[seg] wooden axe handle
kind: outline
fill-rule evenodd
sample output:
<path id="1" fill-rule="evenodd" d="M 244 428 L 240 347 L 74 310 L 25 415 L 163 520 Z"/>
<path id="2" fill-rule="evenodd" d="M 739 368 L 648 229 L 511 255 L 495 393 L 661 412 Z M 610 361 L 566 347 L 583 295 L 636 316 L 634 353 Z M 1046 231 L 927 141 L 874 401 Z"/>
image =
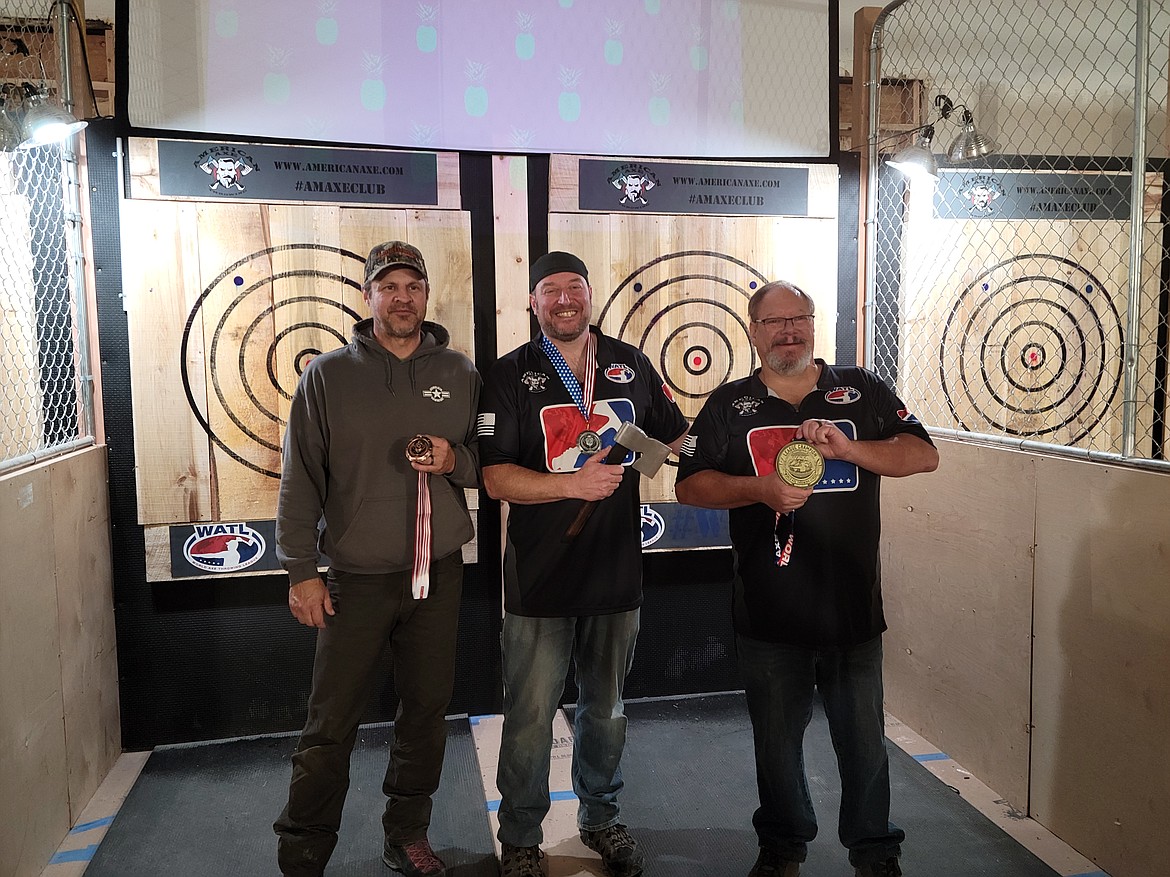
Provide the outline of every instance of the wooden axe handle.
<path id="1" fill-rule="evenodd" d="M 569 542 L 578 535 L 592 513 L 598 501 L 583 501 L 576 517 L 565 532 L 562 541 Z M 622 462 L 630 450 L 619 444 L 615 443 L 610 449 L 604 461 L 605 465 L 614 465 Z"/>

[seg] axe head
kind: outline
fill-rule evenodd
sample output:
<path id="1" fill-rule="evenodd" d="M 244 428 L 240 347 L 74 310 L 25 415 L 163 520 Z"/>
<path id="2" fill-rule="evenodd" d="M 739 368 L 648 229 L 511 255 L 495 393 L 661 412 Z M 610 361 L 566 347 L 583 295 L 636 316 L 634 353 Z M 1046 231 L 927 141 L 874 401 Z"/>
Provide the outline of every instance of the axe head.
<path id="1" fill-rule="evenodd" d="M 670 454 L 670 447 L 650 437 L 632 422 L 623 422 L 616 432 L 615 443 L 629 450 L 637 452 L 638 456 L 631 465 L 642 473 L 648 476 L 654 476 Z"/>

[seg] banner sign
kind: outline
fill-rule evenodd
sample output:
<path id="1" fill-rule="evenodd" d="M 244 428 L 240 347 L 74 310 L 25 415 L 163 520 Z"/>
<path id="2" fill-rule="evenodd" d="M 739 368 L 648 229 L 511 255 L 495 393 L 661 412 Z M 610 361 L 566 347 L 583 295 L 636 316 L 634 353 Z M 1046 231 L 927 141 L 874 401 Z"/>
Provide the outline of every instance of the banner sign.
<path id="1" fill-rule="evenodd" d="M 610 212 L 633 211 L 678 214 L 724 215 L 808 215 L 809 168 L 799 167 L 695 164 L 581 159 L 578 172 L 578 205 L 581 210 Z"/>
<path id="2" fill-rule="evenodd" d="M 1025 219 L 1129 219 L 1132 177 L 1127 174 L 998 172 L 942 169 L 936 192 L 936 214 L 937 218 L 956 219 L 1020 220 Z"/>
<path id="3" fill-rule="evenodd" d="M 173 578 L 216 575 L 229 575 L 242 572 L 281 571 L 275 552 L 275 520 L 233 523 L 213 522 L 169 526 L 171 562 L 171 574 Z"/>
<path id="4" fill-rule="evenodd" d="M 676 503 L 653 503 L 641 505 L 642 552 L 694 549 L 725 548 L 730 547 L 727 511 L 723 510 L 704 509 Z"/>
<path id="5" fill-rule="evenodd" d="M 322 201 L 429 206 L 438 204 L 437 154 L 301 147 L 222 144 L 188 141 L 158 140 L 160 195 L 210 199 L 276 201 Z"/>

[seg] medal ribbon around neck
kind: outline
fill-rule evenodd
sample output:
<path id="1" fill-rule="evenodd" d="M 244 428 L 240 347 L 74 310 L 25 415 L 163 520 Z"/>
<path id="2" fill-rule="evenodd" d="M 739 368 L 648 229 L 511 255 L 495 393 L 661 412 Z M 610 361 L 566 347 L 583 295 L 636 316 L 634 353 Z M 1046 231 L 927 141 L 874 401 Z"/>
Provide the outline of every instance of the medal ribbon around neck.
<path id="1" fill-rule="evenodd" d="M 548 337 L 542 335 L 541 342 L 542 348 L 552 363 L 560 379 L 584 417 L 586 429 L 588 429 L 594 405 L 594 395 L 596 371 L 596 340 L 592 332 L 587 329 L 588 335 L 584 365 L 585 387 L 582 387 L 558 348 Z"/>

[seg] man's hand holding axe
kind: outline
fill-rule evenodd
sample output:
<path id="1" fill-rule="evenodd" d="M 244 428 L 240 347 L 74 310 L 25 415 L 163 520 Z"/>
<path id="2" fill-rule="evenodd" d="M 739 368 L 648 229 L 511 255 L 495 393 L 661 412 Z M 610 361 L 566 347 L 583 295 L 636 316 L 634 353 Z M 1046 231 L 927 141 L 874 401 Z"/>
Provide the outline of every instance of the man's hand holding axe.
<path id="1" fill-rule="evenodd" d="M 671 451 L 670 447 L 650 437 L 632 422 L 623 422 L 616 432 L 614 445 L 593 455 L 576 474 L 582 481 L 584 502 L 576 517 L 564 534 L 563 541 L 570 541 L 578 535 L 598 502 L 612 494 L 617 488 L 623 476 L 623 469 L 618 466 L 632 450 L 637 454 L 631 466 L 649 477 L 655 475 Z"/>

